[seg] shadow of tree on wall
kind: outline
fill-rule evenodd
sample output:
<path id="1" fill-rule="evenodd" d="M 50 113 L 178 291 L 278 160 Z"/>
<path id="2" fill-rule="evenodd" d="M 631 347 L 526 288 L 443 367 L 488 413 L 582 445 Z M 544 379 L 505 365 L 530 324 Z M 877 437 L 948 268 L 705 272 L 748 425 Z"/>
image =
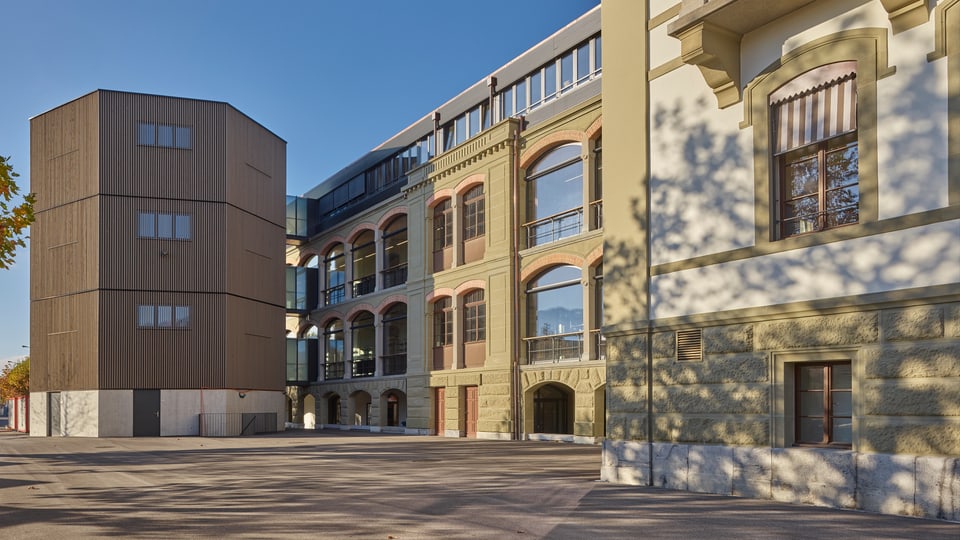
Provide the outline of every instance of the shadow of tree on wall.
<path id="1" fill-rule="evenodd" d="M 773 353 L 845 349 L 864 370 L 853 393 L 859 423 L 854 449 L 884 455 L 878 458 L 839 451 L 840 460 L 821 459 L 827 478 L 811 478 L 809 452 L 782 452 L 775 458 L 784 482 L 812 488 L 793 502 L 823 503 L 830 495 L 815 491 L 833 483 L 850 492 L 835 499 L 892 513 L 917 514 L 931 509 L 911 506 L 914 490 L 936 490 L 957 478 L 957 470 L 940 470 L 920 456 L 956 456 L 960 434 L 946 419 L 960 414 L 955 392 L 960 363 L 956 353 L 956 308 L 926 305 L 931 293 L 913 283 L 940 280 L 941 292 L 957 285 L 960 254 L 957 226 L 943 223 L 920 238 L 909 229 L 956 215 L 928 213 L 947 205 L 946 127 L 935 112 L 946 102 L 946 83 L 929 64 L 900 67 L 896 76 L 878 82 L 878 184 L 881 218 L 903 216 L 895 230 L 885 232 L 875 224 L 855 225 L 864 235 L 804 248 L 802 260 L 794 250 L 763 255 L 759 250 L 744 258 L 732 251 L 750 249 L 754 237 L 753 148 L 735 124 L 719 125 L 712 101 L 675 99 L 652 105 L 649 203 L 639 196 L 628 200 L 632 223 L 621 223 L 605 245 L 604 266 L 608 298 L 624 317 L 604 323 L 635 327 L 636 333 L 611 339 L 608 346 L 608 436 L 613 439 L 646 441 L 649 420 L 655 442 L 769 447 L 775 444 L 773 410 L 779 381 L 773 379 Z M 750 328 L 750 349 L 731 353 L 706 353 L 702 362 L 678 364 L 670 324 L 681 324 L 686 316 L 703 316 L 702 327 L 736 324 Z M 891 329 L 900 313 L 912 311 L 926 320 L 923 332 L 901 336 Z M 889 45 L 926 53 L 923 34 L 901 35 Z M 647 346 L 654 356 L 652 415 L 647 416 Z M 669 264 L 706 253 L 718 255 L 701 266 Z M 652 259 L 649 299 L 638 275 Z M 739 310 L 770 306 L 770 314 L 760 321 Z M 693 455 L 683 458 L 688 471 L 710 466 Z M 877 485 L 854 481 L 857 471 L 872 472 Z M 669 325 L 648 335 L 645 326 L 650 319 Z M 841 28 L 863 27 L 857 16 L 842 19 Z M 932 301 L 956 302 L 956 293 Z M 753 363 L 752 370 L 737 369 L 737 363 Z M 790 320 L 800 315 L 808 321 L 800 326 Z M 703 348 L 709 350 L 709 336 L 705 334 Z"/>

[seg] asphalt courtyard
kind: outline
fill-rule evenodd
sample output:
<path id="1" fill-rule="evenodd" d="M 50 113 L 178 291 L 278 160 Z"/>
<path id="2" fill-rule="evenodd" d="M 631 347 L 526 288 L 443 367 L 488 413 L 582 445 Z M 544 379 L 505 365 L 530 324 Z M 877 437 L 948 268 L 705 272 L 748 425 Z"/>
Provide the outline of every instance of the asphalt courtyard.
<path id="1" fill-rule="evenodd" d="M 484 441 L 337 432 L 295 432 L 243 438 L 127 438 L 121 439 L 33 438 L 9 432 L 0 434 L 0 538 L 73 538 L 118 536 L 152 538 L 215 537 L 290 538 L 573 538 L 885 538 L 960 539 L 960 524 L 603 483 L 599 481 L 600 448 L 557 443 Z"/>

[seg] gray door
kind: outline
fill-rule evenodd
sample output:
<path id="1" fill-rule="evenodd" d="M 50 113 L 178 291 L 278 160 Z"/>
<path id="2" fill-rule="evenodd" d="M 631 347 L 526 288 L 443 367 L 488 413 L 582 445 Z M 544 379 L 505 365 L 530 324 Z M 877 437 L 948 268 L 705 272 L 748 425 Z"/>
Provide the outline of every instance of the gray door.
<path id="1" fill-rule="evenodd" d="M 48 394 L 49 401 L 48 404 L 48 422 L 49 436 L 62 436 L 61 415 L 61 393 L 57 392 L 52 392 Z"/>
<path id="2" fill-rule="evenodd" d="M 160 390 L 134 390 L 133 419 L 133 436 L 138 437 L 155 437 L 160 436 Z"/>

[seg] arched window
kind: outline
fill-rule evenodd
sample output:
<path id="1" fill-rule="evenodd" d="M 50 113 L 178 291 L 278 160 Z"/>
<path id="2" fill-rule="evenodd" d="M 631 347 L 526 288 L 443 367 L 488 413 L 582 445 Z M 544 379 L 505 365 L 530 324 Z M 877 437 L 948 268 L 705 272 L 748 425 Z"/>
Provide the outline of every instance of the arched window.
<path id="1" fill-rule="evenodd" d="M 472 188 L 463 195 L 463 216 L 462 220 L 463 256 L 463 262 L 468 263 L 480 260 L 484 257 L 485 215 L 485 201 L 484 188 L 482 184 Z"/>
<path id="2" fill-rule="evenodd" d="M 581 269 L 574 266 L 559 266 L 549 270 L 530 282 L 526 291 L 527 323 L 527 337 L 525 338 L 529 362 L 553 361 L 578 359 L 582 356 L 583 333 L 583 291 L 581 285 Z"/>
<path id="3" fill-rule="evenodd" d="M 375 358 L 376 354 L 374 316 L 370 312 L 362 311 L 354 318 L 351 324 L 352 350 L 352 377 L 356 378 L 363 377 L 372 377 L 375 373 Z"/>
<path id="4" fill-rule="evenodd" d="M 338 243 L 329 249 L 325 255 L 324 259 L 325 275 L 325 288 L 324 293 L 325 305 L 334 305 L 342 302 L 345 297 L 345 290 L 344 285 L 346 277 L 346 269 L 343 245 Z"/>
<path id="5" fill-rule="evenodd" d="M 433 352 L 433 370 L 451 369 L 453 358 L 453 333 L 454 317 L 452 300 L 449 296 L 433 301 Z"/>
<path id="6" fill-rule="evenodd" d="M 437 272 L 451 268 L 453 259 L 453 234 L 454 230 L 452 205 L 451 199 L 447 199 L 436 204 L 433 209 L 433 248 L 434 258 L 433 271 Z"/>
<path id="7" fill-rule="evenodd" d="M 316 339 L 319 337 L 319 333 L 318 328 L 314 325 L 310 325 L 304 329 L 301 333 L 302 338 Z"/>
<path id="8" fill-rule="evenodd" d="M 527 230 L 527 247 L 532 247 L 581 233 L 583 218 L 583 165 L 581 161 L 581 145 L 577 143 L 570 143 L 555 148 L 542 157 L 527 170 L 527 201 L 528 222 L 525 226 Z"/>
<path id="9" fill-rule="evenodd" d="M 325 328 L 324 335 L 324 377 L 326 380 L 337 379 L 342 379 L 344 375 L 344 332 L 343 323 L 339 318 L 328 323 Z"/>
<path id="10" fill-rule="evenodd" d="M 353 271 L 352 292 L 354 298 L 375 292 L 376 286 L 376 259 L 375 238 L 373 230 L 367 230 L 358 235 L 354 241 L 352 249 L 353 261 Z"/>
<path id="11" fill-rule="evenodd" d="M 780 238 L 858 223 L 860 198 L 858 164 L 856 60 L 822 66 L 802 74 L 783 85 L 770 95 L 772 147 L 778 176 L 779 202 L 778 228 Z"/>
<path id="12" fill-rule="evenodd" d="M 393 219 L 383 230 L 383 256 L 385 268 L 382 272 L 383 276 L 383 287 L 388 288 L 405 283 L 407 278 L 408 250 L 407 219 L 406 215 L 402 215 Z"/>
<path id="13" fill-rule="evenodd" d="M 407 306 L 403 303 L 396 303 L 387 310 L 382 316 L 383 330 L 383 354 L 382 358 L 384 375 L 397 375 L 406 373 L 407 347 Z"/>

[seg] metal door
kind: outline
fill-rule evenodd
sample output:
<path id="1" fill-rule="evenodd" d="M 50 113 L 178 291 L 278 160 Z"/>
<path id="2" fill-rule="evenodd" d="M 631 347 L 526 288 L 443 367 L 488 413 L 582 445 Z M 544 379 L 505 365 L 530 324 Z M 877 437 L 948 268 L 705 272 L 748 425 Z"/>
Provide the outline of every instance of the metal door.
<path id="1" fill-rule="evenodd" d="M 62 436 L 63 434 L 61 422 L 61 392 L 52 392 L 48 394 L 48 436 Z"/>
<path id="2" fill-rule="evenodd" d="M 151 389 L 149 390 L 134 390 L 133 419 L 133 436 L 138 437 L 156 437 L 160 436 L 160 390 Z"/>
<path id="3" fill-rule="evenodd" d="M 477 434 L 478 400 L 478 386 L 469 386 L 465 387 L 466 391 L 465 424 L 466 437 L 471 438 L 475 438 Z"/>
<path id="4" fill-rule="evenodd" d="M 436 430 L 436 434 L 439 436 L 445 436 L 445 388 L 441 387 L 435 389 L 435 408 Z"/>

